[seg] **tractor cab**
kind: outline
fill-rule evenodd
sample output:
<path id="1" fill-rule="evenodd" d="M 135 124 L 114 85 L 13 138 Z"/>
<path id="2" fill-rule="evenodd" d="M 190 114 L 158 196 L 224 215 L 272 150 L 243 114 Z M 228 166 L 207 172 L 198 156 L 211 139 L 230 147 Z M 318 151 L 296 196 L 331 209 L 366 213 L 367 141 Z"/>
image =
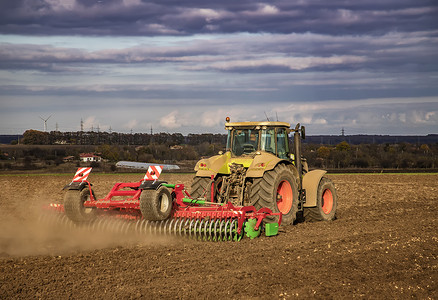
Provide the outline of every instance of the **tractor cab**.
<path id="1" fill-rule="evenodd" d="M 258 154 L 262 151 L 270 153 L 282 159 L 290 159 L 289 152 L 290 154 L 289 148 L 288 135 L 290 124 L 283 122 L 239 122 L 229 123 L 229 122 L 225 124 L 228 133 L 226 150 L 231 152 L 233 157 Z"/>

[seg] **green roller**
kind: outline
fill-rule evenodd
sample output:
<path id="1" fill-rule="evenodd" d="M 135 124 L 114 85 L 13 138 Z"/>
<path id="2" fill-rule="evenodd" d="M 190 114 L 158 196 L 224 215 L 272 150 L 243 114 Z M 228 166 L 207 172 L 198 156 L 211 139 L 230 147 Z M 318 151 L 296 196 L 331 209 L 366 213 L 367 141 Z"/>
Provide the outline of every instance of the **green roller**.
<path id="1" fill-rule="evenodd" d="M 251 239 L 253 239 L 259 236 L 261 232 L 261 229 L 255 230 L 255 228 L 254 228 L 257 222 L 257 220 L 255 219 L 249 219 L 245 224 L 244 229 L 245 227 L 246 236 L 250 238 Z"/>

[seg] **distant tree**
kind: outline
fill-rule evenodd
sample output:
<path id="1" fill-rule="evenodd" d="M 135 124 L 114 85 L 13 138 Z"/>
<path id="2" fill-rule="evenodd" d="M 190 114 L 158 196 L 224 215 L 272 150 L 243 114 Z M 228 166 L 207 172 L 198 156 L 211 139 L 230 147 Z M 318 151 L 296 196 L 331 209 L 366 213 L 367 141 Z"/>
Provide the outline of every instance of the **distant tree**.
<path id="1" fill-rule="evenodd" d="M 351 148 L 349 144 L 345 141 L 342 142 L 336 145 L 336 150 L 339 151 L 350 151 Z"/>
<path id="2" fill-rule="evenodd" d="M 100 163 L 95 161 L 94 161 L 90 163 L 90 167 L 96 168 L 100 167 Z"/>
<path id="3" fill-rule="evenodd" d="M 118 161 L 120 157 L 120 155 L 118 147 L 109 145 L 107 144 L 103 144 L 105 145 L 101 145 L 96 148 L 96 152 L 101 153 L 102 158 L 107 159 L 111 161 Z"/>
<path id="4" fill-rule="evenodd" d="M 30 129 L 31 130 L 27 130 L 24 132 L 22 141 L 24 144 L 41 145 L 45 145 L 49 144 L 49 133 Z"/>
<path id="5" fill-rule="evenodd" d="M 330 155 L 330 150 L 329 148 L 325 146 L 322 146 L 317 149 L 317 151 L 318 157 L 322 158 L 326 158 L 325 159 L 329 157 Z"/>
<path id="6" fill-rule="evenodd" d="M 426 154 L 430 152 L 430 149 L 428 145 L 426 144 L 422 144 L 420 147 L 420 149 L 424 152 L 422 153 Z"/>
<path id="7" fill-rule="evenodd" d="M 356 158 L 358 159 L 354 159 L 351 164 L 352 164 L 352 166 L 359 168 L 365 168 L 369 167 L 369 163 L 366 159 L 362 158 Z"/>

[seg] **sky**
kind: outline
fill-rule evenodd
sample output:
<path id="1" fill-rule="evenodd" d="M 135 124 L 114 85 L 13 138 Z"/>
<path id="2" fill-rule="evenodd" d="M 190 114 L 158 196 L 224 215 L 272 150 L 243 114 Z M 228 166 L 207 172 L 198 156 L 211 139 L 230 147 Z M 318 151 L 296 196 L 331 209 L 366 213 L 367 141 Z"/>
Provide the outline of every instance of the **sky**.
<path id="1" fill-rule="evenodd" d="M 307 0 L 248 1 L 170 0 L 0 0 L 0 134 L 19 134 L 28 129 L 44 130 L 43 119 L 47 119 L 47 130 L 79 131 L 82 119 L 84 130 L 126 132 L 183 133 L 225 133 L 224 124 L 227 115 L 234 121 L 281 121 L 304 124 L 308 135 L 332 134 L 339 135 L 343 127 L 346 135 L 359 134 L 420 135 L 438 133 L 438 2 L 429 0 Z"/>

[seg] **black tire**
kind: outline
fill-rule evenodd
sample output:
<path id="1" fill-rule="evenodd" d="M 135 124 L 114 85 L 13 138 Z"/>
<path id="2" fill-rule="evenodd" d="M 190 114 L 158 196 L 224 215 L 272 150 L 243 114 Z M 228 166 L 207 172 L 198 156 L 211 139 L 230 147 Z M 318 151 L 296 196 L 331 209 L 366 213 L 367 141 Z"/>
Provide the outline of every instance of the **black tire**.
<path id="1" fill-rule="evenodd" d="M 198 198 L 206 196 L 207 201 L 211 201 L 211 179 L 207 177 L 199 177 L 197 176 L 193 178 L 193 180 L 191 186 L 190 196 L 195 199 Z"/>
<path id="2" fill-rule="evenodd" d="M 166 219 L 170 216 L 172 209 L 173 203 L 171 193 L 166 187 L 162 186 L 155 190 L 143 190 L 140 197 L 140 209 L 142 214 L 145 219 L 152 221 L 161 221 Z"/>
<path id="3" fill-rule="evenodd" d="M 337 201 L 337 196 L 335 187 L 333 183 L 329 178 L 323 177 L 318 185 L 316 205 L 315 207 L 304 207 L 304 217 L 306 221 L 331 221 L 336 219 Z"/>
<path id="4" fill-rule="evenodd" d="M 90 199 L 90 192 L 89 188 L 85 188 L 80 191 L 78 190 L 68 190 L 64 197 L 64 209 L 65 213 L 69 219 L 78 224 L 82 223 L 86 223 L 90 222 L 94 220 L 96 215 L 96 208 L 86 208 L 82 205 L 86 200 Z"/>
<path id="5" fill-rule="evenodd" d="M 295 221 L 298 209 L 298 191 L 296 179 L 289 167 L 283 164 L 279 164 L 272 170 L 265 172 L 262 178 L 258 178 L 254 179 L 250 194 L 251 204 L 255 206 L 258 209 L 266 207 L 277 213 L 281 211 L 283 213 L 282 218 L 282 224 L 291 224 Z M 283 194 L 284 200 L 277 198 Z M 274 219 L 277 221 L 278 217 Z"/>

